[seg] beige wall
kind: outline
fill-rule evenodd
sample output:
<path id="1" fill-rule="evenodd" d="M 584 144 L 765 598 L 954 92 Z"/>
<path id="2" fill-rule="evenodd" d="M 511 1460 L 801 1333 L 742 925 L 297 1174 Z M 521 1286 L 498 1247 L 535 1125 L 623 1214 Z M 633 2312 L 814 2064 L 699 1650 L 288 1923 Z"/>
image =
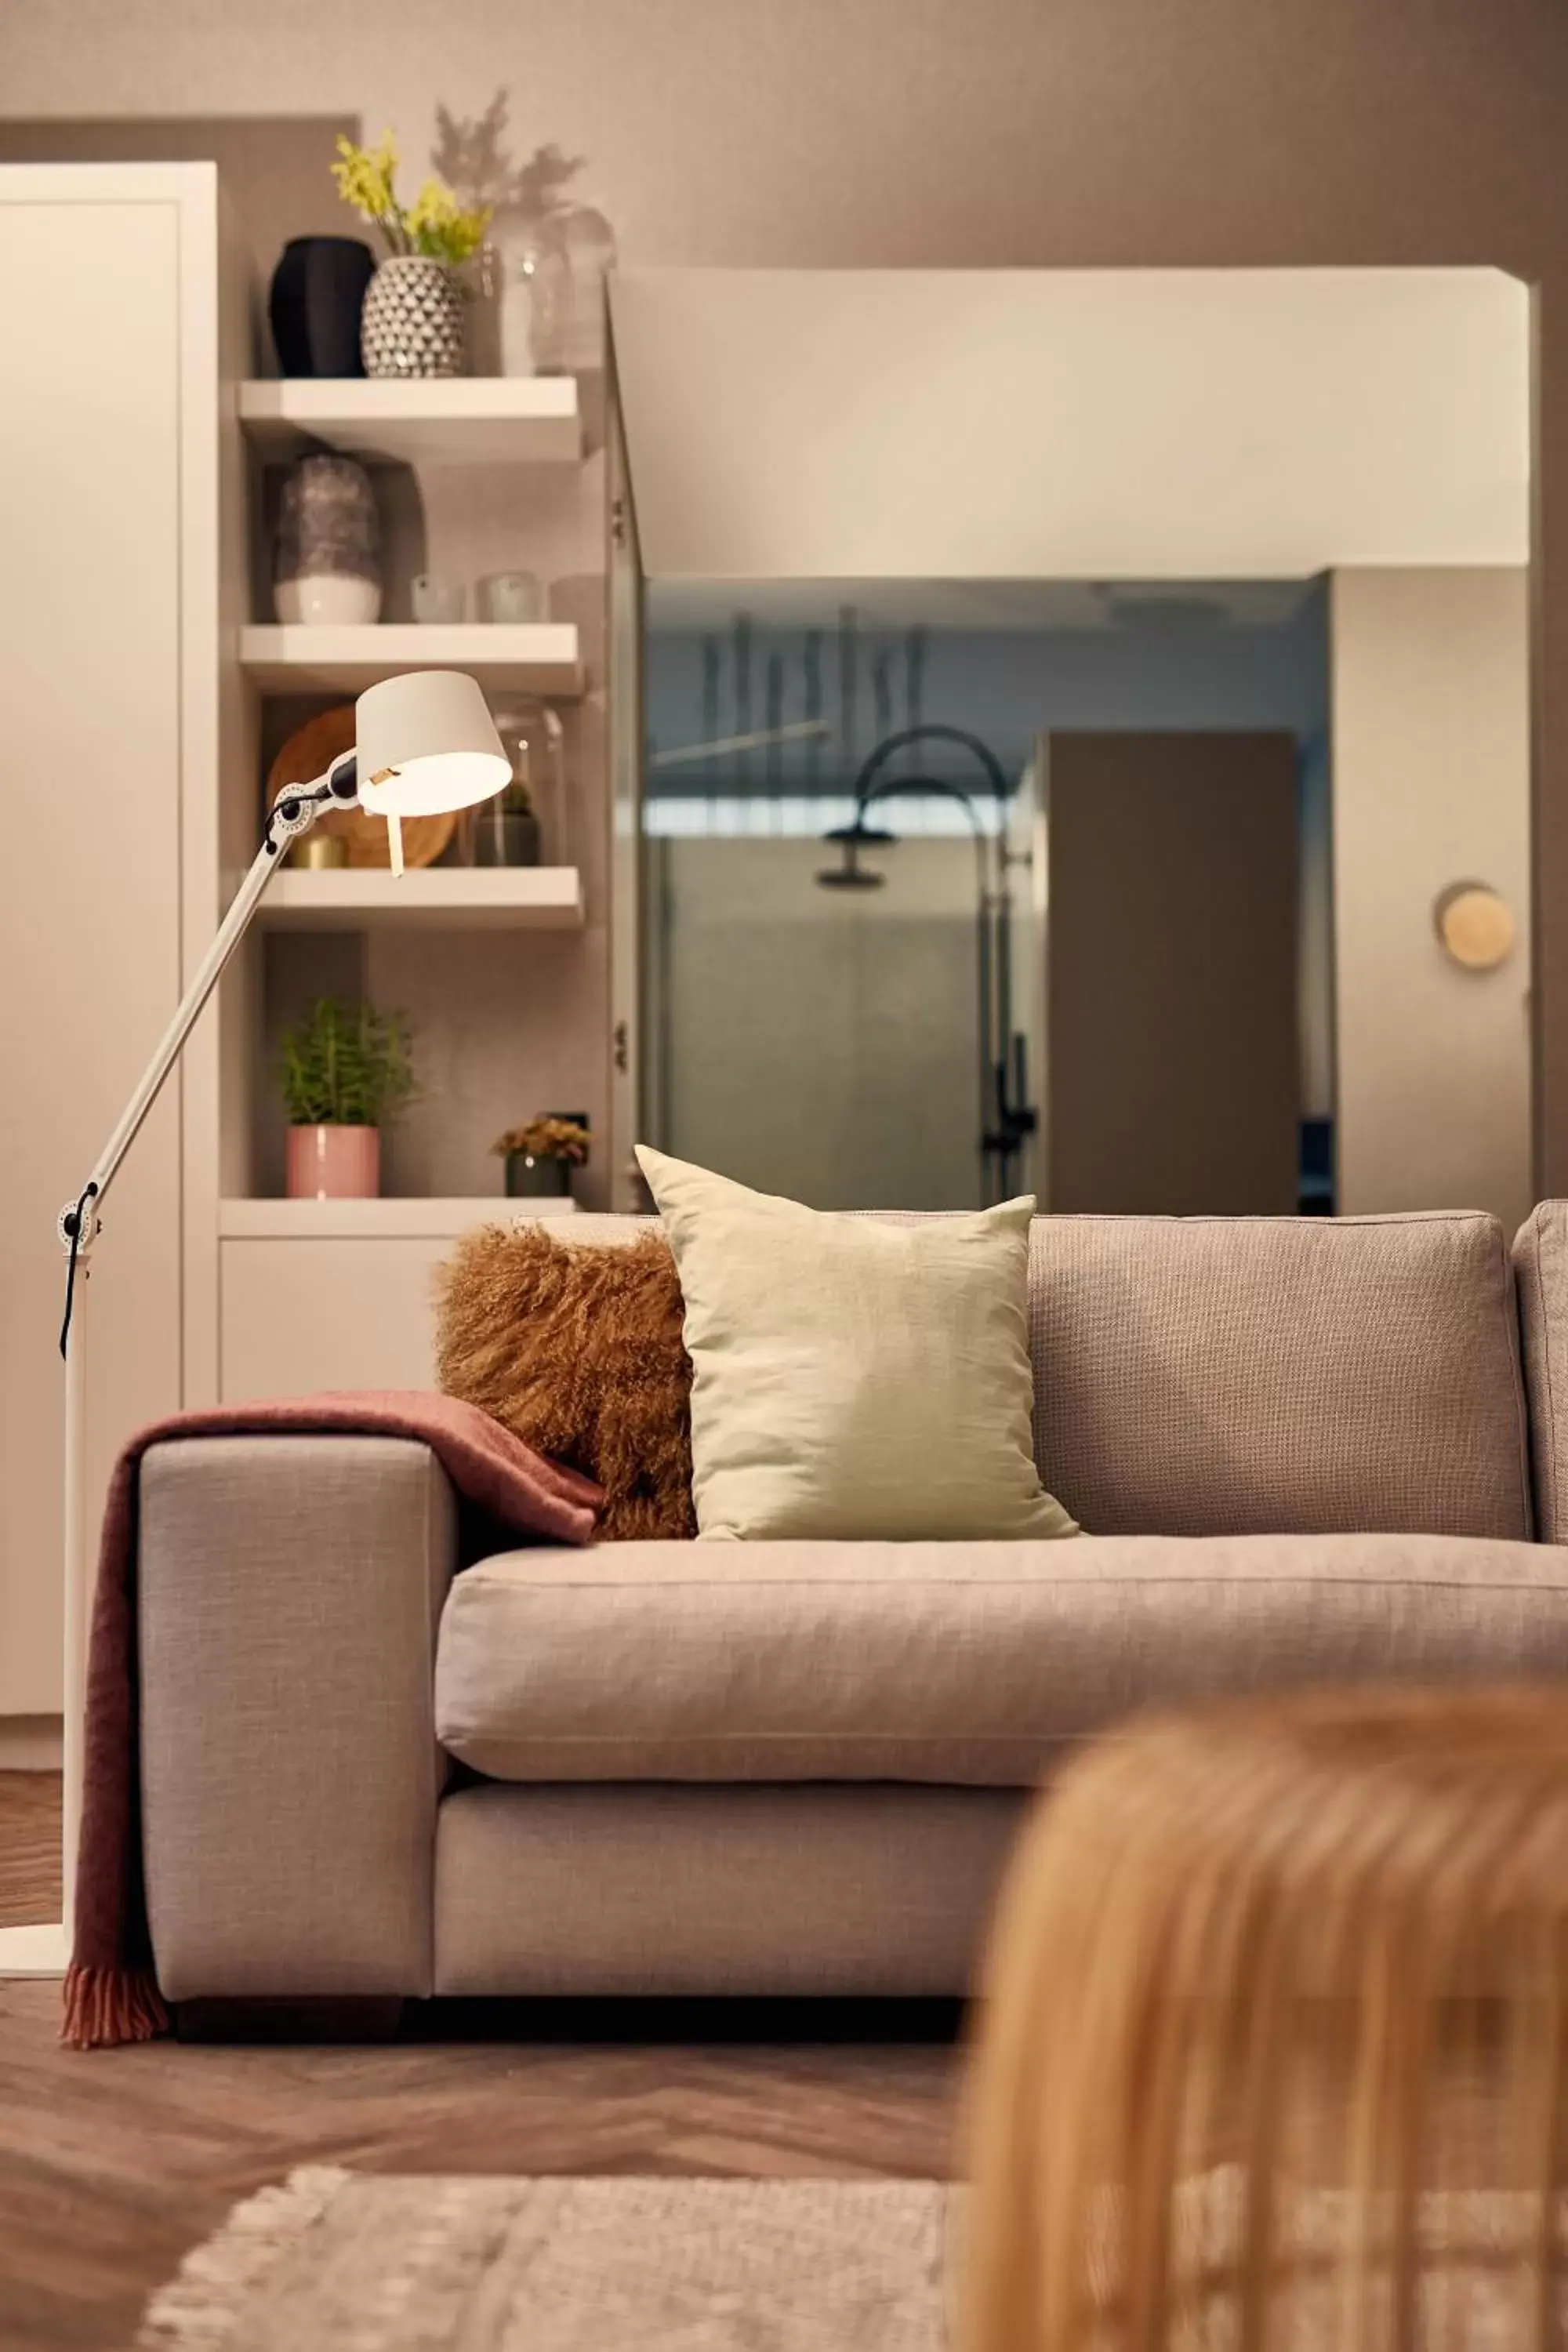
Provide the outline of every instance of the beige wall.
<path id="1" fill-rule="evenodd" d="M 900 0 L 477 0 L 435 14 L 406 0 L 283 0 L 265 10 L 216 9 L 210 0 L 47 0 L 6 18 L 3 103 L 7 114 L 358 114 L 372 130 L 391 120 L 416 151 L 437 101 L 469 115 L 508 86 L 523 149 L 547 138 L 590 158 L 584 181 L 616 220 L 626 258 L 662 263 L 904 266 L 1490 263 L 1541 284 L 1543 597 L 1537 889 L 1545 1175 L 1568 1191 L 1568 14 L 1553 0 L 928 0 L 917 9 Z M 279 209 L 299 211 L 292 178 Z"/>
<path id="2" fill-rule="evenodd" d="M 1528 1014 L 1528 772 L 1527 579 L 1518 570 L 1340 572 L 1331 582 L 1331 635 L 1340 1208 L 1346 1213 L 1429 1207 L 1487 1208 L 1513 1231 L 1530 1208 Z M 1433 901 L 1460 880 L 1481 880 L 1501 892 L 1520 918 L 1521 940 L 1511 958 L 1491 973 L 1468 973 L 1444 953 L 1434 932 Z"/>

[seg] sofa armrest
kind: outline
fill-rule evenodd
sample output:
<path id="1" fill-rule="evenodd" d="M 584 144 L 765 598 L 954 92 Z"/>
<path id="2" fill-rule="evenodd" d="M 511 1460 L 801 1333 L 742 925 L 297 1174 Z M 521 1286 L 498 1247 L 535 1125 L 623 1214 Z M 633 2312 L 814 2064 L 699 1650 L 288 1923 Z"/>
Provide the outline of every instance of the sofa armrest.
<path id="1" fill-rule="evenodd" d="M 138 1584 L 143 1843 L 149 1914 L 158 1977 L 165 1997 L 426 1994 L 431 1987 L 434 1817 L 446 1768 L 434 1737 L 431 1692 L 437 1622 L 456 1561 L 457 1506 L 444 1469 L 426 1444 L 384 1437 L 272 1435 L 174 1440 L 150 1448 L 142 1464 Z"/>
<path id="2" fill-rule="evenodd" d="M 1568 1543 L 1568 1202 L 1549 1199 L 1536 1207 L 1517 1235 L 1513 1249 L 1530 1426 L 1530 1447 L 1537 1537 L 1552 1544 Z"/>

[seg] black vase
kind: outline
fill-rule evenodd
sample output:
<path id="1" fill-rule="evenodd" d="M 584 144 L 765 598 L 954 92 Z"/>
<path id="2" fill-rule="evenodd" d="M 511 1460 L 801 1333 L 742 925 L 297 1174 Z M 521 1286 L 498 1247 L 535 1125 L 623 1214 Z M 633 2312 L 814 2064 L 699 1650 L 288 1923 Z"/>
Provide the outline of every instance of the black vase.
<path id="1" fill-rule="evenodd" d="M 376 265 L 371 248 L 358 238 L 322 236 L 295 238 L 287 242 L 271 280 L 268 309 L 271 330 L 281 374 L 286 377 L 360 377 L 365 373 L 360 348 L 360 321 L 364 295 Z"/>

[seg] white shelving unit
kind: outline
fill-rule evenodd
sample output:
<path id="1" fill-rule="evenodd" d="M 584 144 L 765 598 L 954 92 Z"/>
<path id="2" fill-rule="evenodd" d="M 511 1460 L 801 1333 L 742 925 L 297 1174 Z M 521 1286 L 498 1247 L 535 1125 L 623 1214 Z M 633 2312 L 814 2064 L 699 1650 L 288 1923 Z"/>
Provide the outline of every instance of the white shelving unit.
<path id="1" fill-rule="evenodd" d="M 576 1214 L 577 1203 L 569 1196 L 522 1200 L 496 1196 L 301 1200 L 258 1198 L 224 1199 L 219 1205 L 219 1234 L 224 1239 L 311 1240 L 342 1238 L 391 1240 L 446 1239 L 480 1224 L 553 1220 Z"/>
<path id="2" fill-rule="evenodd" d="M 384 870 L 356 868 L 283 870 L 273 879 L 258 912 L 258 924 L 269 929 L 347 930 L 404 927 L 436 929 L 576 929 L 584 922 L 584 899 L 580 875 L 576 867 L 438 868 L 408 871 L 400 878 Z"/>
<path id="3" fill-rule="evenodd" d="M 575 378 L 561 377 L 395 380 L 252 380 L 239 385 L 238 414 L 247 436 L 265 459 L 284 460 L 311 444 L 321 444 L 372 462 L 475 466 L 525 463 L 575 463 L 583 455 L 582 420 Z"/>
<path id="4" fill-rule="evenodd" d="M 240 664 L 247 675 L 264 691 L 353 695 L 390 676 L 416 669 L 447 668 L 469 671 L 486 688 L 524 690 L 560 700 L 578 698 L 584 685 L 576 625 L 561 623 L 514 625 L 480 623 L 450 625 L 389 624 L 363 626 L 250 625 L 240 632 Z"/>
<path id="5" fill-rule="evenodd" d="M 547 970 L 561 957 L 563 992 L 578 985 L 586 917 L 583 875 L 574 865 L 520 867 L 319 868 L 284 866 L 259 903 L 252 942 L 226 989 L 229 1049 L 238 1068 L 214 1212 L 216 1247 L 215 1393 L 228 1398 L 373 1385 L 423 1387 L 434 1383 L 433 1276 L 463 1234 L 480 1224 L 571 1219 L 574 1199 L 507 1200 L 485 1146 L 501 1126 L 554 1097 L 559 1081 L 531 1080 L 526 1048 L 510 1078 L 516 1040 L 545 1019 L 532 983 L 534 931 Z M 560 478 L 585 455 L 579 388 L 574 378 L 240 381 L 222 419 L 249 487 L 250 529 L 264 529 L 273 502 L 264 470 L 324 446 L 375 465 L 413 468 L 414 485 L 380 481 L 394 596 L 408 563 L 431 560 L 468 579 L 523 559 L 543 577 L 579 577 L 584 553 L 571 514 L 586 492 Z M 461 1049 L 465 1083 L 446 1108 L 461 1125 L 462 1152 L 400 1140 L 402 1180 L 496 1185 L 479 1196 L 296 1202 L 265 1195 L 280 1180 L 275 1084 L 266 1039 L 312 994 L 356 992 L 408 1010 L 416 1045 L 438 1074 Z M 238 673 L 249 740 L 230 772 L 237 800 L 276 735 L 268 698 L 348 700 L 374 683 L 412 669 L 451 668 L 474 676 L 496 705 L 521 693 L 571 704 L 585 695 L 584 644 L 573 623 L 381 624 L 360 627 L 284 625 L 271 621 L 259 548 L 235 575 L 258 616 L 226 631 L 224 655 Z M 397 529 L 417 507 L 428 541 Z M 594 1108 L 591 1082 L 568 1093 Z"/>
<path id="6" fill-rule="evenodd" d="M 569 1220 L 576 1212 L 571 1198 L 523 1201 L 492 1196 L 314 1202 L 228 1197 L 218 1203 L 218 1253 L 221 1264 L 220 1379 L 223 1395 L 233 1398 L 305 1393 L 316 1389 L 428 1388 L 437 1385 L 433 1297 L 436 1275 L 461 1236 L 479 1225 Z"/>

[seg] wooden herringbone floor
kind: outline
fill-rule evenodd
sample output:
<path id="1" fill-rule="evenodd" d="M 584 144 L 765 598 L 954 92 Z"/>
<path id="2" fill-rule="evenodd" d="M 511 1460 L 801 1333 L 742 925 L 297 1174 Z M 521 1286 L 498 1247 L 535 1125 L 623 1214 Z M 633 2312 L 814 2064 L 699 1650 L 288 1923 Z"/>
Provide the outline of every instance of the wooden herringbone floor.
<path id="1" fill-rule="evenodd" d="M 948 2170 L 958 2058 L 944 2012 L 847 2011 L 829 2005 L 767 2005 L 721 2017 L 709 2008 L 597 2010 L 590 2040 L 580 2011 L 568 2021 L 534 2005 L 455 2005 L 417 2020 L 415 2038 L 386 2047 L 193 2047 L 168 2041 L 121 2052 L 73 2054 L 57 2047 L 58 1986 L 0 1984 L 0 2352 L 101 2352 L 128 2344 L 144 2298 L 243 2194 L 312 2158 L 388 2171 L 612 2172 L 942 2176 Z M 51 1916 L 58 1787 L 46 1776 L 0 1774 L 0 1922 Z"/>

